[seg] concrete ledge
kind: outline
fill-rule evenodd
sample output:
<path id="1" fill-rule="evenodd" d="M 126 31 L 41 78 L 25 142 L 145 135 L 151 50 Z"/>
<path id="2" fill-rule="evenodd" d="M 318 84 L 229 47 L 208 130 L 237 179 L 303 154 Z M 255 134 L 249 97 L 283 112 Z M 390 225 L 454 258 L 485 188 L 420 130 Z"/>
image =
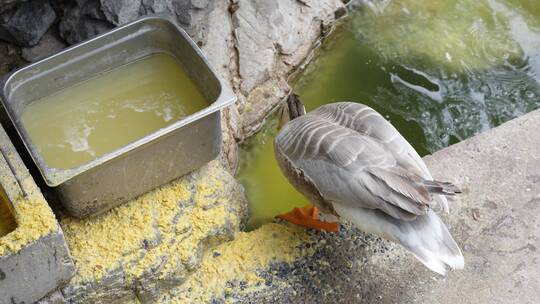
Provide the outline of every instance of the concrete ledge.
<path id="1" fill-rule="evenodd" d="M 18 155 L 1 126 L 0 129 L 0 182 L 3 199 L 7 200 L 17 225 L 16 229 L 0 238 L 0 304 L 27 303 L 33 303 L 60 286 L 68 280 L 74 273 L 74 266 L 69 254 L 62 232 L 55 217 Z"/>

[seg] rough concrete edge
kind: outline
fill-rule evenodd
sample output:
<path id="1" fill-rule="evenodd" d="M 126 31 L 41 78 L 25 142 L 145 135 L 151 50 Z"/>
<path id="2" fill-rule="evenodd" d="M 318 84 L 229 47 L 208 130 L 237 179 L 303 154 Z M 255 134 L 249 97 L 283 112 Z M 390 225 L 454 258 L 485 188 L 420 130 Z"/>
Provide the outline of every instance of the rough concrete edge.
<path id="1" fill-rule="evenodd" d="M 11 206 L 17 225 L 16 229 L 0 239 L 0 248 L 5 254 L 0 258 L 0 262 L 6 263 L 15 259 L 21 259 L 23 263 L 25 254 L 31 258 L 41 255 L 47 256 L 47 246 L 52 250 L 55 261 L 61 260 L 62 265 L 56 269 L 56 282 L 52 282 L 54 286 L 47 287 L 44 283 L 36 289 L 33 296 L 29 290 L 22 290 L 23 294 L 33 297 L 29 301 L 35 301 L 51 292 L 57 287 L 66 283 L 74 274 L 75 268 L 65 241 L 63 233 L 54 215 L 11 142 L 4 129 L 0 126 L 0 158 L 1 164 L 7 172 L 0 172 L 0 181 Z M 37 215 L 36 221 L 42 226 L 36 228 L 36 224 L 29 228 L 19 221 L 27 222 L 33 215 Z M 51 276 L 43 276 L 43 281 L 50 282 Z M 37 210 L 36 214 L 28 212 Z"/>
<path id="2" fill-rule="evenodd" d="M 52 211 L 48 206 L 40 191 L 36 185 L 11 142 L 4 129 L 0 126 L 0 141 L 2 144 L 0 147 L 0 160 L 5 167 L 7 172 L 0 172 L 0 182 L 11 204 L 13 214 L 17 222 L 16 232 L 20 228 L 20 220 L 21 214 L 25 212 L 20 209 L 20 201 L 33 200 L 38 202 L 42 205 L 47 205 L 42 215 L 48 219 L 54 218 Z M 20 244 L 23 247 L 50 233 L 60 231 L 60 227 L 58 223 L 52 225 L 48 222 L 43 225 L 40 235 L 33 235 L 28 242 Z M 6 250 L 12 254 L 16 254 L 18 250 Z M 0 242 L 0 250 L 5 249 Z M 2 238 L 9 236 L 9 234 Z"/>

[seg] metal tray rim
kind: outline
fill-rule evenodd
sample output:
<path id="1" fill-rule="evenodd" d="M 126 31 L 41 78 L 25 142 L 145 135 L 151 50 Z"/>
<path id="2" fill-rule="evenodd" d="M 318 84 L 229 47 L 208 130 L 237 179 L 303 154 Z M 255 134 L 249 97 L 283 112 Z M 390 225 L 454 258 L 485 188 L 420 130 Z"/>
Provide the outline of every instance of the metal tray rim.
<path id="1" fill-rule="evenodd" d="M 46 184 L 51 187 L 56 187 L 77 176 L 85 172 L 152 142 L 157 138 L 170 134 L 204 117 L 220 110 L 234 103 L 238 99 L 234 93 L 223 79 L 210 64 L 200 49 L 186 32 L 168 17 L 156 15 L 154 16 L 147 16 L 108 31 L 90 39 L 69 47 L 59 52 L 28 65 L 0 78 L 0 84 L 2 89 L 0 93 L 0 99 L 11 121 L 41 173 Z M 200 57 L 209 69 L 211 74 L 218 81 L 220 88 L 220 95 L 208 106 L 179 120 L 172 124 L 147 135 L 137 140 L 101 156 L 96 158 L 89 162 L 73 168 L 67 169 L 61 169 L 48 166 L 43 159 L 35 146 L 18 124 L 12 114 L 7 101 L 6 91 L 6 87 L 16 75 L 40 65 L 47 61 L 70 52 L 77 48 L 86 45 L 129 27 L 135 26 L 141 23 L 156 21 L 170 23 L 186 40 Z"/>

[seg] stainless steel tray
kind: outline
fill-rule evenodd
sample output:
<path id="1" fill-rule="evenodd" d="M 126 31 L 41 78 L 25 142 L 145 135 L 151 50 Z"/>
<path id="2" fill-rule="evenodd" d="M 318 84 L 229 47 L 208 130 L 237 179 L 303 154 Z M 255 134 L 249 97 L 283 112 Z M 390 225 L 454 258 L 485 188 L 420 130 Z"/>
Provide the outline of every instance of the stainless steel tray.
<path id="1" fill-rule="evenodd" d="M 176 178 L 203 165 L 218 155 L 221 147 L 220 110 L 236 101 L 234 93 L 213 69 L 195 44 L 183 30 L 167 19 L 159 17 L 147 17 L 113 30 L 14 72 L 2 82 L 0 97 L 7 113 L 48 186 L 55 188 L 67 210 L 76 217 L 84 217 L 102 212 Z M 209 102 L 207 107 L 168 126 L 79 167 L 65 170 L 50 167 L 46 164 L 21 123 L 20 118 L 25 107 L 37 99 L 153 53 L 169 53 L 179 60 L 189 75 Z"/>

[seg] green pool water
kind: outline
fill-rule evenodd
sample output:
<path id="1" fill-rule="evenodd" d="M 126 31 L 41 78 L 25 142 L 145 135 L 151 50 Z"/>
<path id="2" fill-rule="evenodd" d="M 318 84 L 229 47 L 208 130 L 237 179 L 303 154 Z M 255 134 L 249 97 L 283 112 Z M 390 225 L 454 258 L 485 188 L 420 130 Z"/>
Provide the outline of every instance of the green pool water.
<path id="1" fill-rule="evenodd" d="M 326 103 L 345 100 L 359 102 L 369 105 L 386 116 L 413 145 L 422 156 L 455 143 L 540 107 L 540 6 L 537 0 L 459 1 L 403 0 L 369 2 L 352 13 L 348 20 L 325 42 L 318 55 L 292 87 L 306 105 L 308 111 Z M 249 230 L 271 220 L 277 214 L 308 203 L 306 199 L 294 190 L 282 175 L 274 159 L 272 142 L 275 135 L 275 119 L 269 119 L 267 125 L 244 145 L 241 152 L 241 166 L 238 177 L 245 187 L 250 203 Z"/>

